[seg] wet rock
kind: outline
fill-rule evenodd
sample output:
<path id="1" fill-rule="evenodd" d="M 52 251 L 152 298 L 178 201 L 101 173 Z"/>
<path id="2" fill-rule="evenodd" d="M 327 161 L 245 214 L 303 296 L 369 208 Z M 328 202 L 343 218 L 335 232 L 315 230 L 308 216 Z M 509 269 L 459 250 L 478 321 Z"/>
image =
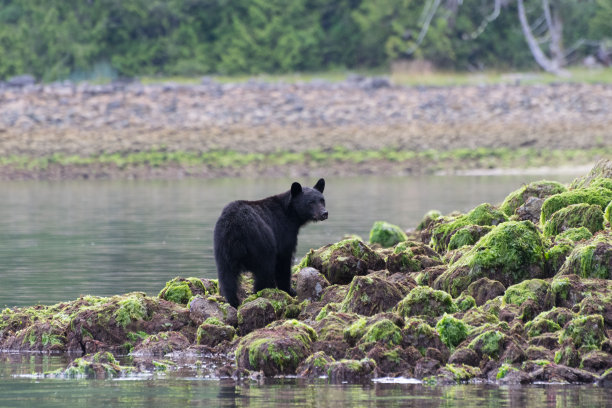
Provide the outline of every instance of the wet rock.
<path id="1" fill-rule="evenodd" d="M 473 350 L 466 347 L 462 347 L 457 349 L 453 352 L 449 358 L 448 363 L 456 365 L 468 365 L 474 367 L 478 367 L 480 362 L 480 358 L 477 353 Z"/>
<path id="2" fill-rule="evenodd" d="M 379 277 L 371 275 L 359 276 L 354 277 L 349 287 L 349 290 L 341 306 L 341 311 L 355 313 L 366 316 L 371 316 L 381 312 L 385 312 L 394 307 L 403 297 L 402 292 L 393 284 Z"/>
<path id="3" fill-rule="evenodd" d="M 237 327 L 238 322 L 237 310 L 224 301 L 223 297 L 217 295 L 215 296 L 209 296 L 205 298 L 198 296 L 192 298 L 188 306 L 191 320 L 198 326 L 202 324 L 206 320 L 211 317 L 216 318 L 231 326 Z"/>
<path id="4" fill-rule="evenodd" d="M 236 334 L 235 328 L 229 325 L 222 323 L 218 318 L 210 317 L 198 327 L 197 334 L 197 344 L 208 346 L 213 348 L 224 342 L 231 342 L 234 338 Z"/>
<path id="5" fill-rule="evenodd" d="M 480 372 L 479 368 L 467 365 L 455 364 L 450 363 L 438 369 L 435 378 L 436 385 L 457 384 L 466 383 L 478 376 Z"/>
<path id="6" fill-rule="evenodd" d="M 320 299 L 325 288 L 326 288 L 330 285 L 326 278 L 316 269 L 307 267 L 300 270 L 297 274 L 297 279 L 296 288 L 297 298 L 301 301 L 307 299 L 312 301 L 316 301 Z"/>
<path id="7" fill-rule="evenodd" d="M 467 293 L 473 297 L 478 307 L 486 303 L 488 300 L 496 298 L 496 297 L 504 294 L 506 290 L 505 286 L 501 282 L 484 277 L 471 283 L 467 288 Z"/>
<path id="8" fill-rule="evenodd" d="M 376 364 L 373 359 L 366 358 L 359 360 L 343 360 L 332 362 L 327 365 L 327 373 L 329 382 L 337 384 L 345 382 L 352 383 L 359 383 L 368 382 L 376 375 Z"/>
<path id="9" fill-rule="evenodd" d="M 435 375 L 440 367 L 440 361 L 427 357 L 423 357 L 416 362 L 414 370 L 414 374 L 416 378 L 421 379 Z"/>
<path id="10" fill-rule="evenodd" d="M 351 282 L 354 276 L 362 275 L 366 275 L 369 270 L 380 270 L 385 268 L 384 260 L 375 252 L 360 240 L 355 238 L 351 238 L 324 247 L 317 250 L 312 250 L 304 257 L 299 266 L 301 268 L 309 266 L 319 270 L 328 280 L 332 284 L 347 284 Z"/>
<path id="11" fill-rule="evenodd" d="M 489 331 L 486 331 L 478 336 L 473 340 L 470 343 L 468 347 L 476 352 L 482 361 L 483 358 L 498 359 L 503 352 L 504 344 L 506 341 L 506 336 L 501 332 L 497 330 L 493 330 Z"/>
<path id="12" fill-rule="evenodd" d="M 466 339 L 468 335 L 469 327 L 461 320 L 449 315 L 445 315 L 436 323 L 436 329 L 442 341 L 449 349 L 453 349 Z"/>
<path id="13" fill-rule="evenodd" d="M 10 87 L 20 88 L 33 85 L 37 82 L 33 75 L 25 74 L 24 75 L 14 76 L 9 78 L 5 83 Z"/>
<path id="14" fill-rule="evenodd" d="M 447 357 L 449 356 L 448 348 L 446 346 L 441 340 L 438 332 L 423 320 L 416 318 L 406 319 L 405 326 L 401 331 L 402 337 L 401 345 L 404 347 L 412 346 L 419 350 L 423 356 L 425 355 L 427 348 L 432 347 L 438 349 Z"/>
<path id="15" fill-rule="evenodd" d="M 238 326 L 240 334 L 243 336 L 257 329 L 263 328 L 277 319 L 277 313 L 273 305 L 271 300 L 261 297 L 244 303 L 238 308 Z"/>
<path id="16" fill-rule="evenodd" d="M 317 339 L 315 331 L 310 327 L 296 320 L 287 320 L 280 322 L 276 322 L 266 327 L 250 333 L 242 338 L 238 344 L 236 351 L 236 359 L 238 368 L 244 368 L 255 371 L 261 371 L 267 376 L 295 374 L 300 363 L 310 355 L 312 343 Z"/>
<path id="17" fill-rule="evenodd" d="M 367 352 L 367 358 L 374 360 L 378 369 L 378 374 L 382 376 L 396 376 L 411 369 L 421 356 L 417 350 L 416 355 L 412 352 L 399 346 L 390 348 L 377 345 Z"/>
<path id="18" fill-rule="evenodd" d="M 592 383 L 597 380 L 597 376 L 584 370 L 551 363 L 551 364 L 544 365 L 529 374 L 530 380 L 533 382 L 537 381 L 541 382 L 562 383 L 578 384 L 579 383 Z"/>
<path id="19" fill-rule="evenodd" d="M 511 218 L 520 221 L 532 221 L 535 225 L 539 223 L 541 215 L 541 210 L 544 199 L 539 198 L 535 197 L 529 197 L 524 204 L 519 207 L 515 210 L 515 215 Z"/>
<path id="20" fill-rule="evenodd" d="M 336 284 L 328 287 L 324 289 L 323 294 L 321 298 L 321 301 L 326 304 L 333 303 L 338 303 L 338 304 L 342 302 L 346 296 L 348 292 L 348 285 L 343 285 Z"/>
<path id="21" fill-rule="evenodd" d="M 544 198 L 567 191 L 567 188 L 561 183 L 554 181 L 541 180 L 527 184 L 509 194 L 499 208 L 509 217 L 516 213 L 521 220 L 530 220 L 534 222 L 539 221 L 541 204 Z M 537 212 L 537 219 L 533 219 Z M 522 206 L 523 210 L 519 210 Z"/>
<path id="22" fill-rule="evenodd" d="M 141 357 L 163 356 L 174 351 L 179 351 L 187 349 L 191 343 L 181 332 L 164 332 L 148 336 L 143 341 L 136 345 L 130 355 Z"/>
<path id="23" fill-rule="evenodd" d="M 580 363 L 580 368 L 597 374 L 601 376 L 604 372 L 612 367 L 612 354 L 601 351 L 596 350 L 588 353 L 583 356 Z"/>
<path id="24" fill-rule="evenodd" d="M 553 332 L 549 333 L 544 333 L 538 336 L 533 337 L 529 339 L 529 344 L 535 346 L 543 347 L 549 350 L 555 350 L 559 345 L 560 332 Z"/>
<path id="25" fill-rule="evenodd" d="M 434 288 L 445 290 L 453 296 L 458 296 L 472 283 L 483 277 L 487 277 L 500 282 L 506 287 L 520 282 L 525 279 L 542 277 L 545 269 L 544 260 L 544 249 L 541 236 L 534 225 L 528 221 L 515 222 L 511 221 L 497 226 L 475 245 L 434 282 Z"/>
<path id="26" fill-rule="evenodd" d="M 53 377 L 77 378 L 100 379 L 116 378 L 131 372 L 133 368 L 121 366 L 112 354 L 108 352 L 101 352 L 93 354 L 89 354 L 80 358 L 75 359 L 65 370 L 58 370 L 47 375 Z"/>
<path id="27" fill-rule="evenodd" d="M 378 244 L 385 248 L 392 247 L 399 243 L 407 240 L 408 238 L 405 232 L 399 226 L 382 221 L 378 221 L 374 223 L 369 235 L 369 242 L 372 244 Z"/>
<path id="28" fill-rule="evenodd" d="M 298 376 L 311 379 L 317 378 L 327 375 L 328 366 L 336 360 L 333 357 L 328 355 L 322 351 L 318 351 L 311 355 L 298 366 L 297 371 Z"/>
<path id="29" fill-rule="evenodd" d="M 405 273 L 420 271 L 423 267 L 423 265 L 419 260 L 413 251 L 411 246 L 406 242 L 400 242 L 399 244 L 395 245 L 390 253 L 386 254 L 386 264 L 387 270 L 392 273 L 400 272 Z"/>
<path id="30" fill-rule="evenodd" d="M 544 226 L 544 234 L 549 237 L 557 235 L 571 228 L 576 228 L 585 227 L 593 234 L 603 229 L 604 214 L 600 205 L 592 205 L 584 203 L 578 203 L 562 208 L 554 213 L 546 222 Z"/>
<path id="31" fill-rule="evenodd" d="M 570 185 L 570 189 L 574 189 L 585 188 L 590 187 L 593 183 L 597 184 L 597 180 L 606 179 L 612 179 L 612 161 L 608 159 L 600 159 L 593 167 L 590 171 L 588 175 L 578 178 Z"/>
<path id="32" fill-rule="evenodd" d="M 482 237 L 492 230 L 492 226 L 468 225 L 459 229 L 454 233 L 449 241 L 447 249 L 449 251 L 458 249 L 465 246 L 471 246 L 475 244 Z"/>

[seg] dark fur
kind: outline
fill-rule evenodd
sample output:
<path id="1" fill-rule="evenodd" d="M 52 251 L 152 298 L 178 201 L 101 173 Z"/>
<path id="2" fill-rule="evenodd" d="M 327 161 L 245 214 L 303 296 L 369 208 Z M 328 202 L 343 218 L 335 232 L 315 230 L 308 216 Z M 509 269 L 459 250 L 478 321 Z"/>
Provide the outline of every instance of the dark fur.
<path id="1" fill-rule="evenodd" d="M 214 232 L 214 251 L 221 294 L 226 298 L 230 305 L 238 308 L 237 286 L 240 273 L 250 270 L 254 276 L 254 291 L 276 287 L 294 296 L 296 294 L 290 288 L 292 259 L 297 245 L 297 237 L 300 227 L 310 221 L 321 221 L 327 219 L 328 215 L 323 195 L 325 181 L 321 178 L 313 188 L 304 188 L 295 181 L 289 191 L 257 201 L 234 201 L 226 206 L 216 224 Z"/>

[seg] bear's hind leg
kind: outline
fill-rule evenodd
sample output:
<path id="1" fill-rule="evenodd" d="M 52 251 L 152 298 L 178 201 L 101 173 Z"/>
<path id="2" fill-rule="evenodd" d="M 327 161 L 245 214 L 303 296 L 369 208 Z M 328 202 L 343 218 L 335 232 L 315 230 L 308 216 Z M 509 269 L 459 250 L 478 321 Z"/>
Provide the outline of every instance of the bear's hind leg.
<path id="1" fill-rule="evenodd" d="M 228 265 L 218 265 L 218 275 L 219 289 L 220 293 L 224 296 L 228 303 L 235 308 L 238 308 L 240 302 L 237 295 L 238 286 L 238 282 L 240 271 L 237 267 L 233 268 Z"/>
<path id="2" fill-rule="evenodd" d="M 291 289 L 291 265 L 292 257 L 287 257 L 279 258 L 277 262 L 275 270 L 275 274 L 276 286 L 280 289 L 286 292 L 292 296 L 296 296 L 296 292 Z"/>
<path id="3" fill-rule="evenodd" d="M 263 289 L 268 288 L 276 288 L 275 275 L 274 261 L 267 260 L 255 266 L 251 270 L 253 274 L 254 280 L 254 293 L 256 293 Z"/>

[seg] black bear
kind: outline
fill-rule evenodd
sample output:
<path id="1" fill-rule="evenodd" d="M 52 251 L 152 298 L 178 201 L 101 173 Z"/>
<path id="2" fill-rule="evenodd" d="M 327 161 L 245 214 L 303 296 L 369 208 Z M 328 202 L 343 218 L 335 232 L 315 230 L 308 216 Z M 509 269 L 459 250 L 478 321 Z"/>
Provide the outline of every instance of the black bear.
<path id="1" fill-rule="evenodd" d="M 254 276 L 254 291 L 276 287 L 294 296 L 295 292 L 291 290 L 291 264 L 296 247 L 299 228 L 310 221 L 321 221 L 328 218 L 323 192 L 325 185 L 324 179 L 320 179 L 313 188 L 303 187 L 295 181 L 289 191 L 257 201 L 233 201 L 224 208 L 214 230 L 214 251 L 221 293 L 232 306 L 238 307 L 237 286 L 240 273 L 244 271 L 251 271 Z"/>

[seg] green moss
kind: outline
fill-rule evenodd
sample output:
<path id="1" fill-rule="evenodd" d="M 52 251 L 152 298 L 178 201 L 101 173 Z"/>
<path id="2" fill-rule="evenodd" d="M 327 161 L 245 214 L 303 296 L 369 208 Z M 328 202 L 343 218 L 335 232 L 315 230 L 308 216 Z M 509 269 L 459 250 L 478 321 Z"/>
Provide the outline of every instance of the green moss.
<path id="1" fill-rule="evenodd" d="M 604 218 L 608 225 L 609 227 L 612 223 L 612 202 L 609 203 L 604 212 Z"/>
<path id="2" fill-rule="evenodd" d="M 509 287 L 504 294 L 503 299 L 506 304 L 512 304 L 520 306 L 527 300 L 531 300 L 537 303 L 548 302 L 550 303 L 551 289 L 549 283 L 541 279 L 530 279 Z"/>
<path id="3" fill-rule="evenodd" d="M 583 278 L 593 278 L 608 279 L 612 278 L 612 272 L 609 267 L 612 263 L 612 235 L 602 233 L 595 236 L 591 240 L 579 243 L 570 253 L 563 264 L 558 273 L 559 275 L 574 274 L 578 275 Z"/>
<path id="4" fill-rule="evenodd" d="M 369 238 L 370 243 L 378 243 L 384 248 L 392 247 L 400 242 L 406 241 L 408 238 L 402 229 L 396 225 L 381 221 L 376 221 L 370 231 Z"/>
<path id="5" fill-rule="evenodd" d="M 193 295 L 192 291 L 189 285 L 188 281 L 184 280 L 180 278 L 175 278 L 170 281 L 166 283 L 165 287 L 161 290 L 158 296 L 163 299 L 174 302 L 178 304 L 187 304 Z"/>
<path id="6" fill-rule="evenodd" d="M 118 302 L 118 308 L 114 314 L 117 324 L 125 328 L 129 324 L 134 320 L 146 319 L 148 313 L 143 296 L 135 294 L 136 295 L 131 295 L 124 299 Z"/>
<path id="7" fill-rule="evenodd" d="M 461 229 L 470 225 L 489 226 L 495 225 L 507 221 L 507 217 L 500 211 L 496 209 L 490 204 L 485 203 L 478 206 L 466 214 L 455 218 L 447 217 L 440 223 L 433 228 L 431 240 L 430 244 L 434 250 L 441 252 L 445 252 L 448 248 L 450 241 L 455 233 Z"/>
<path id="8" fill-rule="evenodd" d="M 445 313 L 454 313 L 458 310 L 451 296 L 447 293 L 443 291 L 437 290 L 424 286 L 418 286 L 414 288 L 397 304 L 396 309 L 401 316 L 406 317 L 423 315 L 424 316 L 435 317 L 443 315 Z"/>
<path id="9" fill-rule="evenodd" d="M 436 329 L 443 343 L 452 350 L 464 340 L 467 338 L 469 331 L 469 327 L 461 320 L 453 317 L 453 316 L 445 314 L 436 324 Z"/>
<path id="10" fill-rule="evenodd" d="M 612 190 L 599 187 L 590 188 L 573 190 L 554 195 L 545 200 L 542 206 L 541 217 L 540 222 L 544 225 L 549 218 L 556 212 L 563 208 L 573 204 L 577 204 L 584 203 L 593 205 L 597 205 L 601 208 L 602 212 L 612 200 Z"/>
<path id="11" fill-rule="evenodd" d="M 504 212 L 509 217 L 513 215 L 518 207 L 522 206 L 526 202 L 529 197 L 533 197 L 544 198 L 548 196 L 561 193 L 567 191 L 567 188 L 561 183 L 554 181 L 541 180 L 525 185 L 509 194 L 501 205 L 500 210 Z"/>
<path id="12" fill-rule="evenodd" d="M 576 228 L 569 228 L 564 231 L 560 233 L 556 236 L 556 240 L 568 240 L 574 242 L 585 240 L 592 238 L 593 234 L 585 227 L 580 227 Z"/>
<path id="13" fill-rule="evenodd" d="M 498 358 L 501 348 L 501 343 L 505 336 L 499 331 L 496 330 L 492 331 L 487 331 L 479 335 L 470 343 L 468 347 L 475 350 L 478 349 L 480 350 L 482 354 L 486 355 L 492 358 Z"/>
<path id="14" fill-rule="evenodd" d="M 602 315 L 588 315 L 586 316 L 578 316 L 571 320 L 564 328 L 560 338 L 558 342 L 563 343 L 570 339 L 576 348 L 599 349 L 601 342 L 607 337 L 604 328 L 604 321 Z"/>
<path id="15" fill-rule="evenodd" d="M 488 277 L 499 281 L 506 286 L 519 282 L 529 277 L 534 269 L 544 270 L 544 248 L 541 237 L 535 226 L 530 221 L 509 221 L 496 226 L 493 230 L 483 237 L 445 272 L 437 279 L 436 283 L 440 283 L 440 287 L 448 292 L 453 296 L 458 296 L 473 282 L 483 277 Z"/>
<path id="16" fill-rule="evenodd" d="M 545 236 L 555 236 L 569 228 L 577 228 L 584 227 L 593 234 L 603 229 L 603 225 L 604 215 L 602 209 L 599 205 L 592 205 L 584 203 L 580 203 L 567 206 L 553 213 L 544 226 L 544 232 Z"/>
<path id="17" fill-rule="evenodd" d="M 354 344 L 358 342 L 362 338 L 366 331 L 367 320 L 365 317 L 361 317 L 345 329 L 343 333 L 344 339 L 350 344 Z"/>
<path id="18" fill-rule="evenodd" d="M 336 303 L 332 302 L 324 306 L 314 320 L 319 321 L 323 319 L 328 316 L 330 312 L 336 312 L 340 310 L 340 303 Z"/>
<path id="19" fill-rule="evenodd" d="M 266 288 L 256 293 L 251 295 L 244 300 L 243 303 L 244 304 L 259 298 L 264 298 L 269 300 L 273 307 L 277 316 L 283 315 L 288 305 L 295 303 L 295 300 L 286 292 L 282 290 L 274 288 Z"/>
<path id="20" fill-rule="evenodd" d="M 443 216 L 442 215 L 438 210 L 430 210 L 424 215 L 422 220 L 419 223 L 416 228 L 417 231 L 420 231 L 426 228 L 430 225 L 436 220 Z"/>
<path id="21" fill-rule="evenodd" d="M 510 371 L 519 371 L 518 369 L 506 363 L 502 363 L 502 364 L 498 370 L 496 377 L 497 380 L 503 379 Z"/>
<path id="22" fill-rule="evenodd" d="M 361 339 L 362 342 L 383 342 L 390 345 L 399 345 L 402 339 L 402 336 L 399 327 L 389 319 L 383 319 L 376 322 L 369 327 Z"/>
<path id="23" fill-rule="evenodd" d="M 538 336 L 544 333 L 550 333 L 555 332 L 561 330 L 561 326 L 552 320 L 543 318 L 539 316 L 532 320 L 528 322 L 525 326 L 525 330 L 527 334 L 530 338 Z"/>
<path id="24" fill-rule="evenodd" d="M 567 300 L 568 295 L 571 288 L 571 284 L 569 278 L 563 277 L 556 277 L 551 283 L 551 288 L 553 295 L 562 299 Z"/>
<path id="25" fill-rule="evenodd" d="M 452 236 L 450 240 L 447 249 L 448 251 L 460 248 L 466 246 L 474 245 L 481 237 L 490 231 L 494 227 L 490 226 L 481 226 L 469 225 L 456 231 Z"/>
<path id="26" fill-rule="evenodd" d="M 468 295 L 464 293 L 456 299 L 455 300 L 454 302 L 457 307 L 458 311 L 460 311 L 464 312 L 476 307 L 476 303 L 474 298 L 470 295 Z"/>

